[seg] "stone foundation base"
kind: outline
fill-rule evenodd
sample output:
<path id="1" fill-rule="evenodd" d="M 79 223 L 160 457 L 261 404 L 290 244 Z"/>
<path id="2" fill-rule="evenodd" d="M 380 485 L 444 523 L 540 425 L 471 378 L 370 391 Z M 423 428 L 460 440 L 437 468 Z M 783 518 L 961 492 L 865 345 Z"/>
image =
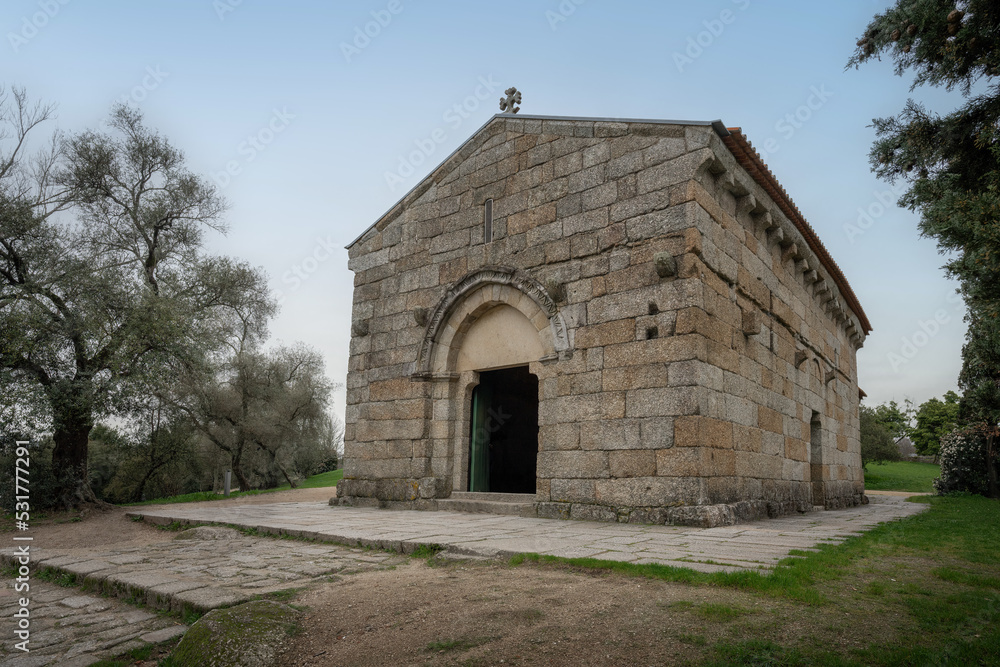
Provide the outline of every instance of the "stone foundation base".
<path id="1" fill-rule="evenodd" d="M 720 526 L 727 526 L 797 513 L 813 511 L 813 505 L 797 501 L 786 501 L 782 502 L 757 500 L 723 504 L 679 507 L 668 509 L 667 525 L 679 525 L 710 528 Z"/>
<path id="2" fill-rule="evenodd" d="M 826 498 L 824 502 L 824 509 L 829 510 L 835 510 L 869 504 L 869 498 L 863 493 L 855 493 L 848 496 L 842 496 L 831 498 Z"/>
<path id="3" fill-rule="evenodd" d="M 800 501 L 773 501 L 751 500 L 724 504 L 665 507 L 634 507 L 618 508 L 592 504 L 540 502 L 534 504 L 534 511 L 521 516 L 536 516 L 540 518 L 662 525 L 677 525 L 707 528 L 732 525 L 788 515 L 810 512 L 816 509 L 812 504 Z M 370 497 L 347 496 L 330 498 L 329 505 L 337 506 L 389 509 L 434 511 L 439 509 L 437 499 L 394 500 L 382 500 Z M 832 510 L 868 504 L 868 498 L 863 493 L 852 496 L 826 499 L 823 509 Z"/>
<path id="4" fill-rule="evenodd" d="M 451 492 L 451 486 L 444 480 L 433 477 L 426 478 L 392 479 L 359 479 L 343 478 L 337 485 L 337 494 L 346 497 L 381 499 L 395 501 L 414 501 L 422 499 L 444 498 L 449 496 Z"/>

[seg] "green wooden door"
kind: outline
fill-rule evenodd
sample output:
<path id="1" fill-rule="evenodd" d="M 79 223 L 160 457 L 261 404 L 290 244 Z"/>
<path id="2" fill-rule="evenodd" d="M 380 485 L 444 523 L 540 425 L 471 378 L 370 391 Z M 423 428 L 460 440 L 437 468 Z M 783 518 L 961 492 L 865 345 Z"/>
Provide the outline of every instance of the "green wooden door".
<path id="1" fill-rule="evenodd" d="M 493 390 L 489 382 L 485 382 L 473 389 L 470 427 L 470 448 L 469 491 L 476 492 L 489 492 L 489 459 L 490 433 L 487 426 L 488 412 L 491 406 Z"/>

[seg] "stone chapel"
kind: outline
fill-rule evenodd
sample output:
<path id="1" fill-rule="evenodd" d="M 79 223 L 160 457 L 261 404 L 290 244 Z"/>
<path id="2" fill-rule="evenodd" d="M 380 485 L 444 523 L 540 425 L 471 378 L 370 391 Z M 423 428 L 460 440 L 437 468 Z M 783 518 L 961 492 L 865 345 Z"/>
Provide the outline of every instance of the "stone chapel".
<path id="1" fill-rule="evenodd" d="M 866 502 L 860 452 L 856 353 L 872 328 L 847 280 L 816 234 L 740 129 L 713 122 L 572 118 L 504 114 L 496 115 L 349 247 L 349 266 L 355 274 L 346 418 L 344 471 L 334 503 L 369 506 L 503 511 L 539 517 L 712 526 Z"/>

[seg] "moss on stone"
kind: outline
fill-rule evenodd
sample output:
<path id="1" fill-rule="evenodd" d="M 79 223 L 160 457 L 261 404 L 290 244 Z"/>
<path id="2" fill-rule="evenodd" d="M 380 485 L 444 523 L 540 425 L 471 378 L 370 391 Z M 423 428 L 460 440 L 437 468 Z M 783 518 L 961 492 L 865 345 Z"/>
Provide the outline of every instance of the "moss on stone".
<path id="1" fill-rule="evenodd" d="M 286 605 L 267 600 L 256 600 L 225 609 L 218 609 L 210 611 L 189 629 L 172 655 L 173 663 L 179 667 L 265 667 L 275 664 L 287 639 L 299 631 L 299 612 Z"/>

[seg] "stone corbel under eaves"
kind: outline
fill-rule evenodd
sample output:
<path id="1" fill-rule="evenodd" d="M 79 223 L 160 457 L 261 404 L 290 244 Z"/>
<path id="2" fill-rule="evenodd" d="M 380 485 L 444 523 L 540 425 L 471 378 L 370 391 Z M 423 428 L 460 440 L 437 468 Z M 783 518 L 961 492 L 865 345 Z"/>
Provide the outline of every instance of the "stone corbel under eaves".
<path id="1" fill-rule="evenodd" d="M 763 232 L 767 242 L 779 246 L 782 261 L 793 260 L 793 275 L 801 276 L 802 283 L 808 293 L 814 285 L 813 295 L 818 298 L 820 306 L 830 315 L 834 322 L 841 325 L 853 319 L 837 297 L 838 291 L 818 270 L 822 263 L 799 231 L 783 213 L 770 209 L 766 203 L 774 201 L 768 196 L 759 197 L 754 191 L 760 187 L 756 182 L 742 183 L 744 173 L 735 161 L 725 160 L 713 153 L 707 155 L 696 170 L 695 179 L 703 182 L 711 178 L 715 186 L 731 193 L 736 199 L 737 220 L 747 213 L 751 221 L 750 232 L 755 233 L 755 228 Z M 845 333 L 853 342 L 854 338 L 845 329 Z M 835 304 L 830 307 L 831 300 Z"/>

